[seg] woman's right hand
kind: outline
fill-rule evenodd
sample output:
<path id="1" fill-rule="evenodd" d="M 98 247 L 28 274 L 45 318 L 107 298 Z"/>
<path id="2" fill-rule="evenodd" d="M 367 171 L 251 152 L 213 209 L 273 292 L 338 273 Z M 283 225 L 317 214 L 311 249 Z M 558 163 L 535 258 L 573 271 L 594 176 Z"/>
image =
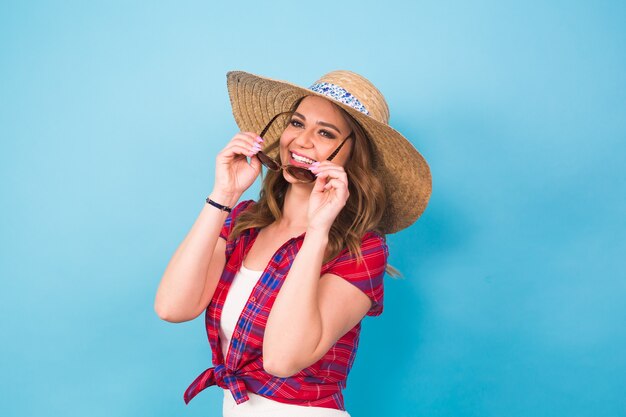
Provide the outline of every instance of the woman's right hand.
<path id="1" fill-rule="evenodd" d="M 252 132 L 238 132 L 231 140 L 222 151 L 219 152 L 216 158 L 215 180 L 214 191 L 222 195 L 234 196 L 237 198 L 253 183 L 261 171 L 261 163 L 255 154 L 262 148 L 262 139 L 256 134 Z M 250 163 L 246 158 L 250 156 Z"/>

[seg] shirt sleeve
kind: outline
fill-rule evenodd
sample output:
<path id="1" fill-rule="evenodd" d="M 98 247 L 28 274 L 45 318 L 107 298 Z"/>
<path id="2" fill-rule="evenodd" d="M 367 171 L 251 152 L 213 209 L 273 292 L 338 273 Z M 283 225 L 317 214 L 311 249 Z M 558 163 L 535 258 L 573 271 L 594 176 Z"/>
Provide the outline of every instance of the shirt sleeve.
<path id="1" fill-rule="evenodd" d="M 373 232 L 369 232 L 362 238 L 361 249 L 363 259 L 361 263 L 357 265 L 357 257 L 350 255 L 347 249 L 341 252 L 337 259 L 326 272 L 334 274 L 343 278 L 364 292 L 372 300 L 372 305 L 370 309 L 367 313 L 368 316 L 377 316 L 383 313 L 384 289 L 383 281 L 388 255 L 388 247 L 383 237 Z"/>

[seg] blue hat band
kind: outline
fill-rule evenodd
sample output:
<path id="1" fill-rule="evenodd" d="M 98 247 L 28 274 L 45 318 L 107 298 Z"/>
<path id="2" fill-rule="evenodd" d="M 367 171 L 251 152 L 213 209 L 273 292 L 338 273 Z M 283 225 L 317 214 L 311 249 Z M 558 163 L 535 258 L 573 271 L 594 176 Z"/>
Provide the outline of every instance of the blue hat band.
<path id="1" fill-rule="evenodd" d="M 316 83 L 309 87 L 310 90 L 328 97 L 340 102 L 368 116 L 369 112 L 366 108 L 356 97 L 340 86 L 331 83 L 323 82 L 321 83 Z"/>

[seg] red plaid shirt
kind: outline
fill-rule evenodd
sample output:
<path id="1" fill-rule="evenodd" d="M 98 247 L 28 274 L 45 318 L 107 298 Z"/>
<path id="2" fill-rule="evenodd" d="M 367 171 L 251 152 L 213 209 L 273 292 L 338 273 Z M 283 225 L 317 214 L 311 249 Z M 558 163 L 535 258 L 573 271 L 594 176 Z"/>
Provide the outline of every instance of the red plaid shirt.
<path id="1" fill-rule="evenodd" d="M 226 240 L 226 264 L 212 299 L 206 310 L 205 323 L 214 366 L 201 373 L 186 390 L 184 397 L 186 403 L 205 388 L 214 385 L 230 390 L 237 404 L 248 401 L 247 390 L 282 403 L 333 408 L 345 411 L 342 389 L 346 387 L 347 376 L 355 359 L 361 326 L 361 321 L 338 340 L 320 360 L 290 377 L 280 378 L 267 373 L 263 368 L 262 346 L 265 326 L 274 301 L 303 242 L 304 234 L 286 241 L 275 253 L 253 289 L 238 320 L 232 338 L 228 357 L 224 359 L 218 334 L 221 313 L 228 290 L 259 230 L 255 228 L 246 230 L 235 240 L 229 242 L 228 237 L 238 214 L 254 201 L 248 200 L 239 203 L 228 216 L 219 235 Z M 357 266 L 355 258 L 350 256 L 345 248 L 337 257 L 322 265 L 321 274 L 332 273 L 342 277 L 363 291 L 374 301 L 367 315 L 372 316 L 380 315 L 383 310 L 383 279 L 388 253 L 384 237 L 373 232 L 369 232 L 364 235 L 361 246 L 364 262 Z"/>

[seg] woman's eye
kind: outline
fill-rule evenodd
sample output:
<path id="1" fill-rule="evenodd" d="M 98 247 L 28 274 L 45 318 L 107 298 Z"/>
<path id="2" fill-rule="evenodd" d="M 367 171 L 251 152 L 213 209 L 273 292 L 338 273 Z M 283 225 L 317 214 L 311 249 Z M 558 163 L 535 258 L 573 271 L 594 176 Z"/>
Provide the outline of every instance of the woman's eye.
<path id="1" fill-rule="evenodd" d="M 334 135 L 330 132 L 325 130 L 321 130 L 320 133 L 321 135 L 330 139 L 335 139 L 335 135 Z"/>
<path id="2" fill-rule="evenodd" d="M 334 134 L 326 130 L 323 129 L 319 131 L 319 134 L 324 137 L 330 139 L 335 139 L 336 137 Z M 291 119 L 289 123 L 291 126 L 298 128 L 303 128 L 305 124 L 295 119 Z"/>

